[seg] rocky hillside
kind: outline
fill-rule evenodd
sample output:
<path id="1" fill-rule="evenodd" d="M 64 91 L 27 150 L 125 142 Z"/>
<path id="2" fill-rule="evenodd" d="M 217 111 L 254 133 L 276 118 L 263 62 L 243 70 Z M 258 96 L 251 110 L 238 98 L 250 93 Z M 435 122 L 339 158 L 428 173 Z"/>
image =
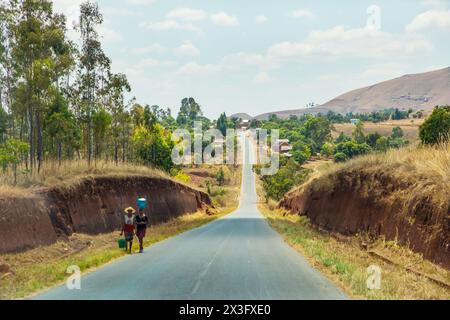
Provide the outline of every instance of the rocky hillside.
<path id="1" fill-rule="evenodd" d="M 73 185 L 56 187 L 45 189 L 29 194 L 16 194 L 0 195 L 0 253 L 14 252 L 21 251 L 53 243 L 74 233 L 95 234 L 105 233 L 120 229 L 123 216 L 123 209 L 129 206 L 135 206 L 136 200 L 139 196 L 146 196 L 149 200 L 149 207 L 145 210 L 152 224 L 160 223 L 184 214 L 193 213 L 212 205 L 209 196 L 202 192 L 165 178 L 141 176 L 96 176 L 86 178 Z"/>
<path id="2" fill-rule="evenodd" d="M 383 82 L 367 87 L 351 91 L 333 99 L 319 106 L 306 109 L 299 109 L 269 112 L 254 117 L 259 120 L 266 120 L 271 114 L 275 114 L 281 118 L 287 118 L 292 115 L 325 113 L 331 110 L 338 113 L 364 113 L 391 108 L 422 110 L 431 110 L 437 105 L 450 105 L 450 67 L 425 73 L 405 75 L 395 79 Z"/>
<path id="3" fill-rule="evenodd" d="M 414 251 L 422 254 L 425 258 L 442 265 L 450 270 L 450 146 L 435 149 L 431 148 L 396 150 L 384 155 L 374 155 L 363 157 L 342 165 L 336 165 L 304 185 L 292 191 L 281 201 L 280 206 L 291 211 L 308 217 L 312 224 L 328 231 L 347 235 L 366 234 L 373 238 L 384 237 L 388 240 L 395 240 Z"/>

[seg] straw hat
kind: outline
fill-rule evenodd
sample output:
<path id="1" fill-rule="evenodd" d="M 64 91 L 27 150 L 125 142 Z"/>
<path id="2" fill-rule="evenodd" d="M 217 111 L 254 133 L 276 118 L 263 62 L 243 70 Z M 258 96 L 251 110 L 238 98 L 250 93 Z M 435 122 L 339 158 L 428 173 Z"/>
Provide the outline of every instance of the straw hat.
<path id="1" fill-rule="evenodd" d="M 132 213 L 133 215 L 136 211 L 133 207 L 129 207 L 127 208 L 123 211 L 127 214 Z"/>

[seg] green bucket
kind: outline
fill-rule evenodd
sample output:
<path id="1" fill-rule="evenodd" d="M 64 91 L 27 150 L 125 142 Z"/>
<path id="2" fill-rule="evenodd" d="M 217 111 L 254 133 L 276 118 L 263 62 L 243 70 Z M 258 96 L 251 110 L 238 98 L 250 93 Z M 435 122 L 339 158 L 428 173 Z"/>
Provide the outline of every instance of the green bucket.
<path id="1" fill-rule="evenodd" d="M 120 249 L 124 249 L 126 246 L 126 240 L 124 239 L 119 239 L 118 241 L 118 245 Z"/>

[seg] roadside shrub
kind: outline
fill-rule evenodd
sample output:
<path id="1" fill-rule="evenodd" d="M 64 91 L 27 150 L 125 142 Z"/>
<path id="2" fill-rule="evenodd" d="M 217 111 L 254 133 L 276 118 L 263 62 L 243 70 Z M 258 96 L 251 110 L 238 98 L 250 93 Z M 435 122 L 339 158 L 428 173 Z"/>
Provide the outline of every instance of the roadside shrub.
<path id="1" fill-rule="evenodd" d="M 440 143 L 444 143 L 450 140 L 450 106 L 444 106 L 442 107 L 436 107 L 431 115 L 423 124 L 420 128 L 419 135 L 421 140 L 423 144 L 432 145 Z"/>
<path id="2" fill-rule="evenodd" d="M 334 155 L 334 161 L 338 163 L 346 162 L 349 158 L 348 157 L 345 153 L 339 152 Z"/>

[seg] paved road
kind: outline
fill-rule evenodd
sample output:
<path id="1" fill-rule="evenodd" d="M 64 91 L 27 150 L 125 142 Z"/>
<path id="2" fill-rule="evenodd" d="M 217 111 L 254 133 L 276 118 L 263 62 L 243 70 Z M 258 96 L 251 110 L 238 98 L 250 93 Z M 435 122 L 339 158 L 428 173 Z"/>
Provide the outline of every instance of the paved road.
<path id="1" fill-rule="evenodd" d="M 276 299 L 347 299 L 343 293 L 309 265 L 297 252 L 283 242 L 282 238 L 271 229 L 256 207 L 256 195 L 253 172 L 250 164 L 253 158 L 251 142 L 241 135 L 245 151 L 245 163 L 243 171 L 243 184 L 240 208 L 233 214 L 204 226 L 167 240 L 148 248 L 144 254 L 128 256 L 83 277 L 81 281 L 81 290 L 70 291 L 63 285 L 36 297 L 37 299 L 76 300 L 82 299 L 103 300 L 128 299 L 204 299 L 208 300 L 225 299 L 249 300 Z"/>

